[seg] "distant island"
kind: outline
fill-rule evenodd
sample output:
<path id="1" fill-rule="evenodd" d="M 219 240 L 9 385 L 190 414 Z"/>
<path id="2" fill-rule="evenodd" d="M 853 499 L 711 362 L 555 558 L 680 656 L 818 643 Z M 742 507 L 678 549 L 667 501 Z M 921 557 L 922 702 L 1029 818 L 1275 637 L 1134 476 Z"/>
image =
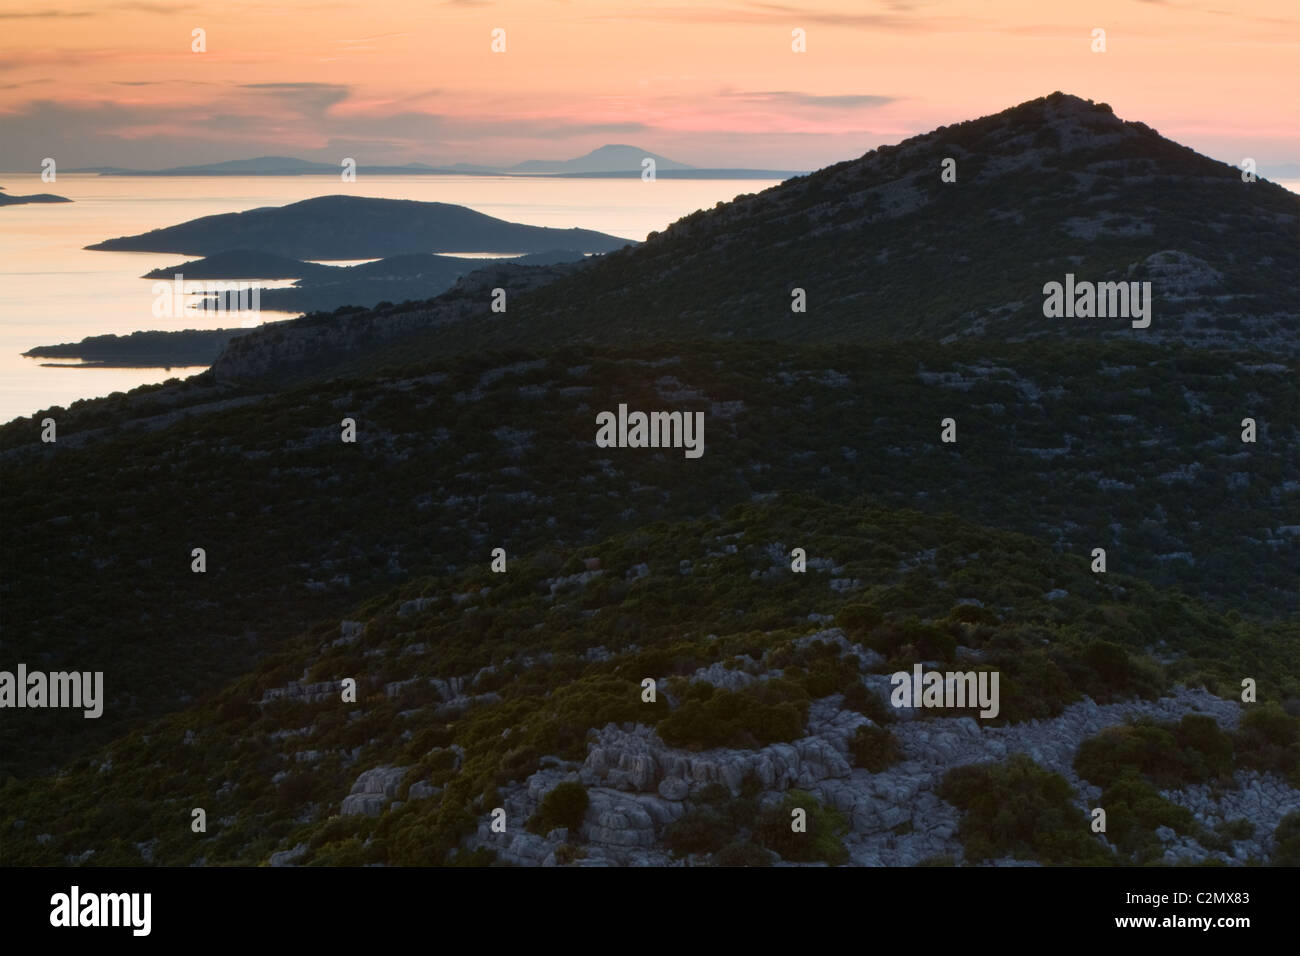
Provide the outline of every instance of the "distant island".
<path id="1" fill-rule="evenodd" d="M 470 258 L 421 253 L 394 256 L 352 266 L 334 266 L 305 262 L 286 257 L 244 250 L 226 252 L 149 272 L 144 278 L 169 280 L 179 273 L 187 280 L 212 279 L 263 280 L 293 278 L 298 280 L 294 287 L 259 289 L 259 308 L 275 311 L 294 312 L 332 311 L 343 306 L 372 307 L 382 302 L 403 302 L 433 298 L 450 288 L 458 278 L 473 271 L 498 266 L 546 266 L 585 260 L 584 252 L 573 250 L 555 250 L 516 257 Z M 200 308 L 215 308 L 229 304 L 218 302 L 215 295 L 207 298 Z"/>
<path id="2" fill-rule="evenodd" d="M 85 247 L 91 250 L 165 252 L 208 256 L 235 250 L 254 250 L 292 258 L 317 260 L 378 258 L 409 253 L 536 253 L 568 248 L 583 253 L 609 252 L 635 243 L 631 240 L 587 229 L 561 229 L 512 223 L 454 204 L 333 195 L 314 198 L 281 207 L 264 207 L 243 212 L 208 216 L 134 236 L 111 239 Z"/>
<path id="3" fill-rule="evenodd" d="M 75 368 L 159 368 L 206 366 L 212 364 L 231 339 L 252 331 L 246 327 L 214 330 L 138 331 L 126 336 L 110 334 L 87 337 L 80 342 L 36 347 L 22 353 L 25 357 L 77 359 L 81 362 L 44 362 L 43 366 Z"/>
<path id="4" fill-rule="evenodd" d="M 784 179 L 804 175 L 806 171 L 694 167 L 631 145 L 610 143 L 580 157 L 564 160 L 530 160 L 507 166 L 461 163 L 439 166 L 415 162 L 396 166 L 360 164 L 356 166 L 357 175 L 457 175 L 555 177 L 641 177 L 645 158 L 654 160 L 656 176 L 681 179 Z M 104 176 L 259 176 L 340 175 L 341 163 L 319 162 L 289 157 L 269 156 L 152 170 L 141 170 L 119 167 L 91 167 L 69 170 L 74 173 L 92 173 Z"/>
<path id="5" fill-rule="evenodd" d="M 4 187 L 0 186 L 0 206 L 5 206 L 38 203 L 68 203 L 73 201 L 68 198 L 48 193 L 25 195 L 7 195 L 4 191 Z"/>
<path id="6" fill-rule="evenodd" d="M 178 273 L 189 279 L 253 279 L 266 280 L 299 279 L 318 274 L 335 274 L 345 267 L 321 265 L 278 254 L 253 250 L 228 250 L 202 258 L 152 270 L 141 277 L 148 279 L 171 279 Z"/>

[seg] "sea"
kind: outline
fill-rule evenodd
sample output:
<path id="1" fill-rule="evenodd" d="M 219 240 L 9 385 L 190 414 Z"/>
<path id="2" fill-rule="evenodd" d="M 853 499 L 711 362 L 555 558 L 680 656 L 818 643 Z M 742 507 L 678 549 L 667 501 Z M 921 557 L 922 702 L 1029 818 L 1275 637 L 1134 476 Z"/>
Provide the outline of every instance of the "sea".
<path id="1" fill-rule="evenodd" d="M 147 273 L 199 257 L 185 254 L 89 251 L 85 245 L 182 223 L 198 217 L 282 205 L 313 197 L 338 194 L 455 203 L 504 220 L 538 226 L 590 229 L 637 241 L 694 211 L 778 184 L 778 180 L 719 180 L 510 177 L 504 176 L 361 176 L 347 184 L 334 177 L 129 177 L 60 173 L 54 183 L 43 183 L 37 175 L 0 174 L 0 183 L 8 194 L 55 193 L 73 202 L 0 207 L 0 424 L 47 409 L 202 372 L 203 367 L 109 368 L 78 366 L 73 360 L 23 357 L 22 353 L 36 346 L 78 342 L 87 336 L 145 330 L 207 329 L 251 325 L 293 318 L 296 313 L 221 313 L 190 308 L 182 318 L 155 318 L 153 280 L 141 278 Z M 259 282 L 265 287 L 290 286 L 291 280 Z"/>

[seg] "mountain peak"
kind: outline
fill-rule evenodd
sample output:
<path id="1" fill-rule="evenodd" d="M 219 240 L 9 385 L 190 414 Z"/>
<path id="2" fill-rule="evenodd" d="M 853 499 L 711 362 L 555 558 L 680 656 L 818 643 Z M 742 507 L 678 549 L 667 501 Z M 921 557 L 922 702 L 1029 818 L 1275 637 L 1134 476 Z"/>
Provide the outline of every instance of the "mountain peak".
<path id="1" fill-rule="evenodd" d="M 647 334 L 845 341 L 901 337 L 943 341 L 971 336 L 1013 339 L 1043 336 L 1125 338 L 1219 347 L 1265 346 L 1295 353 L 1297 310 L 1285 291 L 1300 281 L 1292 250 L 1300 209 L 1296 196 L 1270 182 L 1243 182 L 1241 171 L 1164 137 L 1144 123 L 1119 118 L 1108 104 L 1057 91 L 986 116 L 923 133 L 765 190 L 686 216 L 632 251 L 532 295 L 529 330 L 514 328 L 513 318 L 492 327 L 499 335 L 560 334 L 538 315 L 552 312 L 568 333 L 603 341 L 631 330 Z M 1155 300 L 1151 327 L 1132 326 L 1126 317 L 1078 322 L 1044 315 L 1043 287 L 1069 274 L 1088 282 L 1150 283 Z M 790 289 L 808 293 L 808 316 L 790 322 Z M 689 309 L 664 308 L 689 300 Z"/>

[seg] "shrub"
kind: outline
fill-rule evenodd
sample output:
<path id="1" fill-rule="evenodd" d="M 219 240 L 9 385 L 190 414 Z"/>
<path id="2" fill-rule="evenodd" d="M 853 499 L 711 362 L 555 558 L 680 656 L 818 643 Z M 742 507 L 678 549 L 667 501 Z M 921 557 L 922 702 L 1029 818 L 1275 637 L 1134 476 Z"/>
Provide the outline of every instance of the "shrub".
<path id="1" fill-rule="evenodd" d="M 861 603 L 851 603 L 840 608 L 835 617 L 835 624 L 839 627 L 848 635 L 859 638 L 883 621 L 883 614 L 879 609 L 872 605 Z"/>
<path id="2" fill-rule="evenodd" d="M 878 725 L 884 724 L 895 720 L 896 716 L 892 708 L 873 690 L 867 687 L 859 677 L 845 692 L 844 706 L 864 715 Z"/>
<path id="3" fill-rule="evenodd" d="M 567 828 L 575 831 L 583 822 L 589 803 L 587 791 L 581 783 L 571 781 L 557 784 L 542 800 L 537 810 L 527 823 L 527 828 L 532 832 L 543 835 L 557 828 Z"/>
<path id="4" fill-rule="evenodd" d="M 698 809 L 671 823 L 664 829 L 664 841 L 674 856 L 681 857 L 696 853 L 713 853 L 722 849 L 731 838 L 730 828 L 722 815 L 711 809 Z"/>
<path id="5" fill-rule="evenodd" d="M 1300 866 L 1300 811 L 1294 811 L 1283 817 L 1274 831 L 1273 838 L 1276 844 L 1271 863 L 1276 866 Z"/>
<path id="6" fill-rule="evenodd" d="M 841 840 L 841 835 L 848 831 L 848 825 L 840 813 L 822 806 L 810 793 L 791 789 L 779 805 L 760 814 L 755 836 L 761 845 L 777 853 L 785 860 L 795 862 L 825 862 L 835 866 L 848 862 L 849 855 Z M 806 832 L 795 832 L 792 828 L 793 812 L 801 808 L 806 814 Z"/>
<path id="7" fill-rule="evenodd" d="M 807 692 L 797 684 L 782 678 L 760 682 L 739 692 L 717 689 L 705 683 L 693 683 L 686 688 L 681 705 L 658 723 L 660 737 L 672 746 L 709 748 L 722 746 L 755 747 L 779 741 L 790 741 L 802 735 L 809 704 Z"/>
<path id="8" fill-rule="evenodd" d="M 1088 820 L 1074 804 L 1074 793 L 1069 783 L 1059 775 L 1046 771 L 1022 754 L 1017 754 L 1001 765 L 976 764 L 957 767 L 947 773 L 936 793 L 964 813 L 959 830 L 969 863 L 1005 856 L 1037 860 L 1046 864 L 1097 865 L 1111 863 L 1111 858 L 1099 842 L 1092 838 Z"/>
<path id="9" fill-rule="evenodd" d="M 850 750 L 856 766 L 868 770 L 873 773 L 878 773 L 900 760 L 902 756 L 902 751 L 896 739 L 886 728 L 864 724 L 859 726 L 850 744 Z"/>
<path id="10" fill-rule="evenodd" d="M 1194 830 L 1193 818 L 1190 811 L 1162 797 L 1154 787 L 1131 770 L 1127 770 L 1104 790 L 1099 803 L 1106 810 L 1107 836 L 1120 850 L 1141 862 L 1159 858 L 1163 853 L 1163 847 L 1154 832 L 1157 827 L 1165 826 L 1187 834 Z"/>
<path id="11" fill-rule="evenodd" d="M 1241 765 L 1263 772 L 1274 772 L 1287 778 L 1293 786 L 1300 786 L 1300 719 L 1290 716 L 1278 705 L 1270 703 L 1251 707 L 1244 714 L 1237 732 L 1233 737 Z"/>
<path id="12" fill-rule="evenodd" d="M 1143 722 L 1108 728 L 1081 744 L 1074 763 L 1075 769 L 1086 779 L 1105 788 L 1127 773 L 1140 775 L 1162 790 L 1218 778 L 1231 778 L 1233 766 L 1233 741 L 1210 716 L 1189 714 L 1178 725 Z"/>
<path id="13" fill-rule="evenodd" d="M 586 852 L 585 848 L 566 843 L 556 848 L 555 852 L 555 856 L 557 864 L 564 865 L 570 864 L 586 856 Z"/>

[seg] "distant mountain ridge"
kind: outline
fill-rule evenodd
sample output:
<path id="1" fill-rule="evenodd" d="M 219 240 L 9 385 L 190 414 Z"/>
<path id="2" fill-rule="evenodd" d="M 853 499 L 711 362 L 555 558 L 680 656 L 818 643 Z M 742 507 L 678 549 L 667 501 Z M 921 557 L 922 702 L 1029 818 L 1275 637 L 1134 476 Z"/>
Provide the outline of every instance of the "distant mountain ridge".
<path id="1" fill-rule="evenodd" d="M 358 175 L 442 175 L 537 176 L 557 175 L 640 176 L 645 158 L 654 159 L 657 173 L 667 173 L 676 178 L 787 178 L 800 173 L 786 170 L 702 168 L 679 162 L 638 147 L 622 144 L 608 144 L 581 156 L 566 160 L 529 160 L 511 165 L 497 165 L 460 162 L 448 165 L 433 165 L 417 162 L 398 165 L 356 164 Z M 72 173 L 94 173 L 107 176 L 256 176 L 339 175 L 342 165 L 280 156 L 267 156 L 246 159 L 146 170 L 107 166 L 67 170 Z"/>
<path id="2" fill-rule="evenodd" d="M 1191 344 L 1294 349 L 1300 344 L 1300 256 L 1300 197 L 1270 182 L 1243 182 L 1241 172 L 1164 138 L 1143 123 L 1122 121 L 1105 105 L 1058 93 L 986 117 L 934 131 L 685 217 L 626 254 L 613 254 L 588 272 L 537 291 L 482 331 L 516 343 L 520 334 L 553 340 L 614 341 L 707 336 L 835 341 L 887 338 L 947 339 L 985 336 L 1012 340 L 1042 336 L 1171 338 Z M 1135 330 L 1126 319 L 1061 319 L 1044 316 L 1044 285 L 1069 275 L 1088 281 L 1151 282 L 1155 310 L 1150 328 Z M 798 289 L 805 291 L 806 312 L 791 311 Z M 942 180 L 945 160 L 953 160 L 956 182 Z"/>
<path id="3" fill-rule="evenodd" d="M 689 170 L 693 167 L 629 145 L 614 144 L 601 147 L 575 159 L 559 161 L 549 160 L 530 160 L 509 167 L 511 171 L 538 173 L 641 172 L 645 158 L 653 160 L 657 170 Z"/>

